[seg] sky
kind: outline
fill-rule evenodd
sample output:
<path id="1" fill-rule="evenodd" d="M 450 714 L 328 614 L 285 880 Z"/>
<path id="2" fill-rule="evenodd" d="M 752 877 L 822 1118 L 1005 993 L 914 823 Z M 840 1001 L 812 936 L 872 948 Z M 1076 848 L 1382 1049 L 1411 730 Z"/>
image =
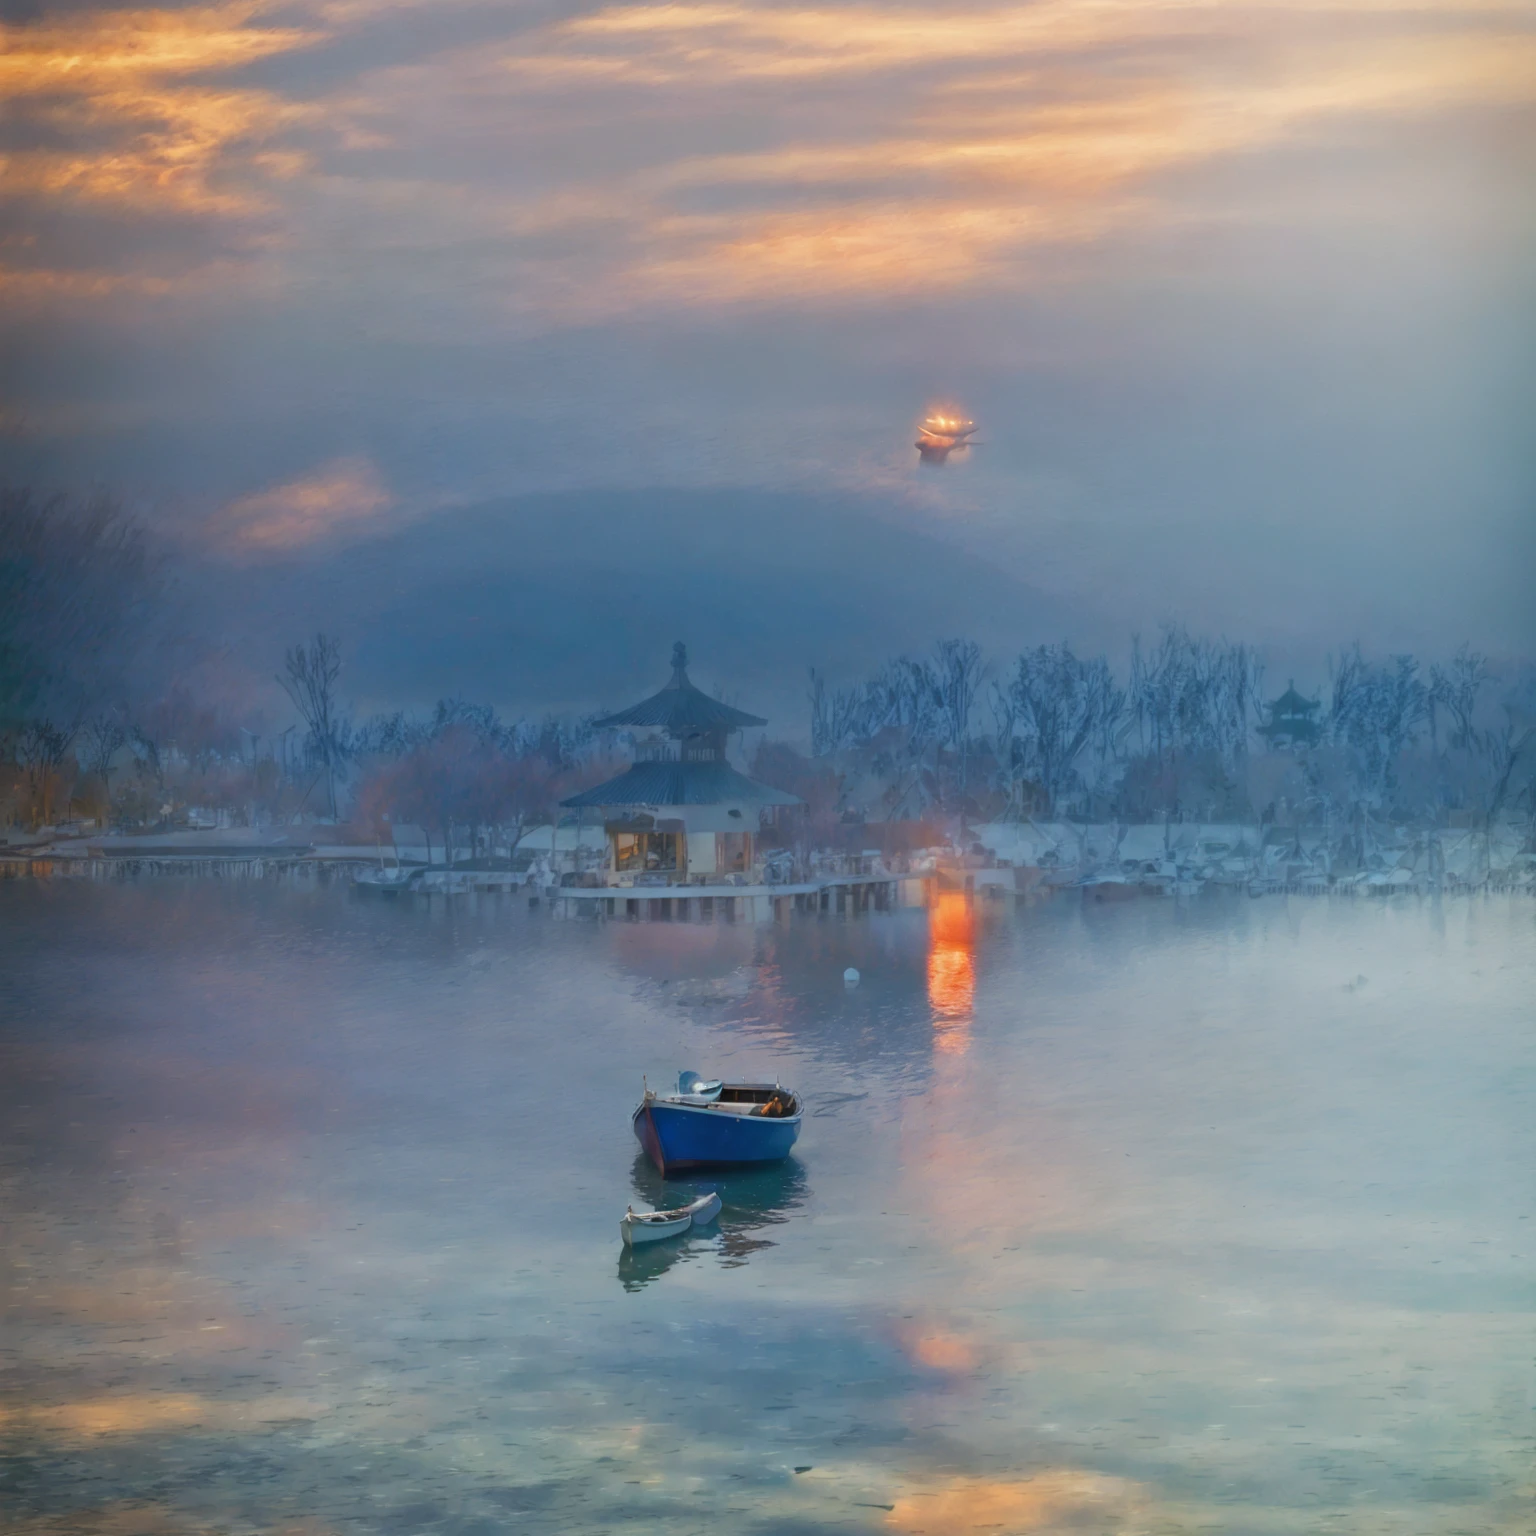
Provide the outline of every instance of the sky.
<path id="1" fill-rule="evenodd" d="M 1506 0 L 1249 4 L 1042 0 L 1030 4 L 490 3 L 485 0 L 311 0 L 126 9 L 8 0 L 0 74 L 9 109 L 0 123 L 0 475 L 13 483 L 117 492 L 177 551 L 229 656 L 264 676 L 283 643 L 320 623 L 340 631 L 360 691 L 376 701 L 426 699 L 460 686 L 513 706 L 615 702 L 662 678 L 672 639 L 687 638 L 712 677 L 787 697 L 809 663 L 845 677 L 946 633 L 972 633 L 996 653 L 1058 637 L 1113 648 L 1169 619 L 1261 642 L 1277 667 L 1307 668 L 1356 635 L 1372 650 L 1536 652 L 1536 260 L 1536 6 Z M 913 426 L 935 406 L 957 407 L 980 423 L 977 449 L 940 470 L 918 466 Z"/>

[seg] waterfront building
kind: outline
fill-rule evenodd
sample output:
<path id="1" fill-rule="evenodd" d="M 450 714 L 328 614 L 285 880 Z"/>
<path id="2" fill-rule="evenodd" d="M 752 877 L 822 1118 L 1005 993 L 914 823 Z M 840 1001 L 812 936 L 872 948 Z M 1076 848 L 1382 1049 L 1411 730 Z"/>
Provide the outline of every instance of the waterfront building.
<path id="1" fill-rule="evenodd" d="M 671 680 L 657 694 L 594 723 L 599 727 L 648 733 L 637 738 L 634 762 L 624 774 L 562 802 L 567 809 L 600 811 L 608 850 L 606 883 L 613 886 L 708 884 L 751 875 L 757 856 L 757 840 L 764 816 L 801 803 L 798 798 L 751 779 L 730 766 L 725 753 L 729 736 L 745 728 L 766 725 L 766 721 L 706 695 L 688 679 L 686 647 L 680 642 L 674 645 Z"/>

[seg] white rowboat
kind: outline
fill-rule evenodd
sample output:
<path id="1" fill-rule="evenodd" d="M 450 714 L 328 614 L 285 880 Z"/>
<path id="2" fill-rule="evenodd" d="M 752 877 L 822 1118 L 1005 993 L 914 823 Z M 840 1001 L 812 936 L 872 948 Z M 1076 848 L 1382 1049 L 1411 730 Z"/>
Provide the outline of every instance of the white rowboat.
<path id="1" fill-rule="evenodd" d="M 687 1231 L 696 1223 L 707 1223 L 720 1213 L 721 1202 L 717 1193 L 712 1192 L 683 1207 L 667 1211 L 635 1212 L 631 1206 L 621 1220 L 621 1233 L 624 1244 L 630 1246 L 658 1241 L 678 1236 Z"/>

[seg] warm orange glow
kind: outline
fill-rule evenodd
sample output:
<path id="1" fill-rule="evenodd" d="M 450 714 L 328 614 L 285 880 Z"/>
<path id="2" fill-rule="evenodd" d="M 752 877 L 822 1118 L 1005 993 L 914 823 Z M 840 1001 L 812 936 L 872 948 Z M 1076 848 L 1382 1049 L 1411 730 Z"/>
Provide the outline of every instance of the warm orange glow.
<path id="1" fill-rule="evenodd" d="M 311 108 L 282 99 L 270 91 L 209 85 L 197 78 L 235 69 L 318 42 L 321 32 L 255 25 L 262 7 L 243 3 L 174 10 L 149 9 L 77 13 L 42 25 L 0 27 L 0 92 L 42 130 L 40 146 L 17 149 L 5 158 L 5 181 L 10 194 L 120 205 L 136 212 L 152 207 L 204 214 L 245 215 L 267 204 L 255 184 L 292 178 L 308 164 L 303 155 L 261 147 L 275 130 L 311 116 Z M 231 169 L 245 185 L 232 184 Z"/>
<path id="2" fill-rule="evenodd" d="M 104 10 L 71 14 L 42 25 L 0 27 L 0 87 L 8 97 L 65 93 L 77 96 L 125 84 L 134 86 L 148 79 L 239 67 L 319 40 L 321 34 L 289 28 L 257 28 L 249 26 L 263 8 L 251 2 L 180 9 Z"/>
<path id="3" fill-rule="evenodd" d="M 567 85 L 572 75 L 603 76 L 641 84 L 691 84 L 741 79 L 790 80 L 889 73 L 919 66 L 985 64 L 1011 59 L 1070 56 L 1098 48 L 1189 41 L 1195 26 L 1204 36 L 1250 38 L 1268 22 L 1293 34 L 1309 15 L 1326 16 L 1327 0 L 1296 0 L 1269 13 L 1238 5 L 1221 7 L 1045 0 L 1041 3 L 936 12 L 897 6 L 792 9 L 745 4 L 665 4 L 616 7 L 558 25 L 544 35 L 547 48 L 516 61 L 531 74 L 557 76 Z M 1439 14 L 1515 18 L 1521 8 L 1512 0 L 1475 0 L 1474 4 L 1444 6 Z M 1393 0 L 1381 0 L 1380 12 L 1391 15 Z"/>
<path id="4" fill-rule="evenodd" d="M 919 428 L 920 433 L 928 437 L 949 441 L 963 438 L 975 430 L 975 423 L 952 406 L 931 411 L 924 419 Z"/>
<path id="5" fill-rule="evenodd" d="M 507 308 L 580 321 L 672 303 L 690 308 L 1019 288 L 1063 280 L 1054 252 L 1136 230 L 1213 217 L 1182 171 L 1316 141 L 1363 119 L 1410 124 L 1442 115 L 1528 104 L 1536 97 L 1536 43 L 1515 0 L 1436 0 L 1428 8 L 1361 0 L 1345 27 L 1325 0 L 1289 0 L 1277 7 L 1042 0 L 937 10 L 887 4 L 765 6 L 758 0 L 618 5 L 541 27 L 510 21 L 505 36 L 464 49 L 449 41 L 408 63 L 362 70 L 344 83 L 250 68 L 356 32 L 414 0 L 309 0 L 295 7 L 217 0 L 184 8 L 83 9 L 0 30 L 0 87 L 22 126 L 0 162 L 13 198 L 89 206 L 129 220 L 164 214 L 240 223 L 240 259 L 208 274 L 208 284 L 283 274 L 283 252 L 313 245 L 313 209 L 344 210 L 360 249 L 395 250 L 406 222 L 425 251 L 468 246 L 488 254 L 480 320 Z M 193 299 L 186 256 L 117 258 L 85 272 L 41 248 L 0 274 L 0 298 L 16 304 Z M 464 146 L 536 138 L 566 173 L 529 182 L 489 172 Z M 418 143 L 430 174 L 332 153 Z M 1264 181 L 1246 176 L 1216 218 L 1266 218 Z M 759 128 L 749 136 L 718 131 L 744 109 Z M 583 145 L 623 141 L 624 156 L 589 156 Z"/>
<path id="6" fill-rule="evenodd" d="M 1121 1479 L 1071 1470 L 1056 1470 L 1016 1481 L 958 1477 L 914 1488 L 900 1495 L 886 1518 L 887 1528 L 913 1536 L 977 1536 L 983 1532 L 1022 1536 L 1029 1532 L 1073 1529 L 1115 1531 L 1132 1529 L 1126 1522 L 1137 1504 L 1136 1486 Z"/>
<path id="7" fill-rule="evenodd" d="M 85 1438 L 144 1434 L 195 1427 L 207 1429 L 237 1429 L 287 1419 L 315 1417 L 320 1410 L 315 1403 L 294 1397 L 269 1396 L 254 1400 L 221 1400 L 190 1393 L 158 1393 L 143 1392 L 113 1395 L 48 1406 L 0 1408 L 0 1430 L 42 1432 Z"/>
<path id="8" fill-rule="evenodd" d="M 928 993 L 934 1019 L 936 1049 L 961 1054 L 968 1048 L 975 989 L 975 941 L 974 914 L 969 899 L 961 892 L 940 892 L 929 911 L 930 941 L 928 960 Z"/>
<path id="9" fill-rule="evenodd" d="M 618 6 L 543 30 L 503 61 L 525 88 L 568 92 L 603 85 L 627 91 L 630 111 L 650 93 L 665 94 L 668 115 L 690 100 L 700 121 L 712 119 L 736 87 L 771 94 L 778 89 L 860 91 L 858 112 L 830 115 L 820 136 L 780 138 L 740 153 L 675 157 L 603 188 L 605 219 L 625 228 L 629 254 L 614 282 L 571 295 L 576 304 L 615 309 L 671 300 L 692 304 L 830 298 L 871 291 L 922 293 L 1041 280 L 1050 246 L 1094 243 L 1117 229 L 1178 219 L 1177 199 L 1153 182 L 1162 172 L 1280 145 L 1329 118 L 1418 117 L 1472 103 L 1530 101 L 1536 94 L 1536 44 L 1507 21 L 1515 8 L 1498 0 L 1460 37 L 1447 18 L 1479 14 L 1473 7 L 1418 13 L 1371 7 L 1395 19 L 1396 35 L 1358 35 L 1308 24 L 1326 8 L 1307 0 L 1276 10 L 1045 1 L 937 14 L 908 7 L 784 8 L 715 3 Z M 1231 59 L 1234 40 L 1254 68 L 1170 71 L 1171 50 Z M 730 213 L 700 213 L 690 190 L 724 192 Z M 591 225 L 590 200 L 558 193 L 573 225 Z M 810 201 L 794 195 L 811 185 L 824 190 Z M 530 209 L 518 219 L 553 216 Z"/>
<path id="10" fill-rule="evenodd" d="M 310 475 L 240 499 L 226 507 L 222 518 L 236 544 L 249 548 L 266 549 L 292 548 L 311 543 L 342 526 L 372 519 L 392 506 L 392 499 L 374 467 L 365 459 L 342 459 L 323 466 Z"/>
<path id="11" fill-rule="evenodd" d="M 929 1330 L 905 1335 L 902 1342 L 907 1353 L 915 1362 L 929 1369 L 956 1375 L 968 1374 L 977 1367 L 980 1352 L 972 1342 L 955 1334 L 943 1331 Z"/>

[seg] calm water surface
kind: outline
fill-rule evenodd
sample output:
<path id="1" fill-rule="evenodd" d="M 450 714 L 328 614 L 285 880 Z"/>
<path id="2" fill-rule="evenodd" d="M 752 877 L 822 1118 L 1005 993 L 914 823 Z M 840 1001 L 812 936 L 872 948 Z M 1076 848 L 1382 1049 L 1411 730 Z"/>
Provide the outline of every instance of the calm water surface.
<path id="1" fill-rule="evenodd" d="M 369 904 L 341 889 L 194 880 L 114 885 L 11 882 L 0 888 L 0 1092 L 5 1331 L 0 1341 L 0 1528 L 31 1533 L 195 1533 L 894 1532 L 1530 1533 L 1536 1517 L 1536 905 L 1525 899 L 1350 904 L 1279 899 L 965 908 L 751 927 L 551 921 L 511 899 Z M 639 1159 L 628 1125 L 643 1075 L 669 1082 L 679 1068 L 784 1079 L 811 1107 L 795 1160 L 770 1173 L 663 1185 Z M 715 1185 L 726 1203 L 717 1231 L 629 1259 L 617 1238 L 622 1209 Z"/>

